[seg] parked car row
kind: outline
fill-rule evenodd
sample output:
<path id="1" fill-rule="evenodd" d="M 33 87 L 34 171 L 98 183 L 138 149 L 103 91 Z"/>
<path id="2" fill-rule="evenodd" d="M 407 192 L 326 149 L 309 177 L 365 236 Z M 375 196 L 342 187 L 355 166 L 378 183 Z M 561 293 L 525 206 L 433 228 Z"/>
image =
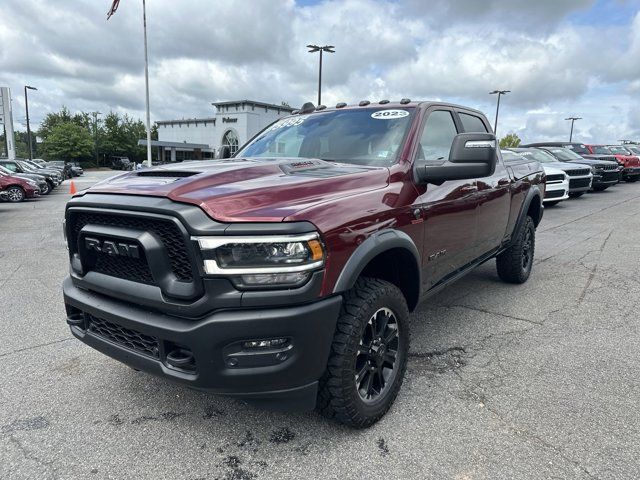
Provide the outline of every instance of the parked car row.
<path id="1" fill-rule="evenodd" d="M 635 182 L 640 178 L 640 147 L 629 145 L 607 145 L 585 144 L 574 142 L 548 142 L 544 143 L 533 143 L 503 150 L 502 154 L 506 163 L 511 164 L 533 159 L 543 164 L 547 179 L 547 187 L 543 202 L 547 206 L 551 206 L 569 198 L 577 198 L 590 191 L 602 191 L 622 181 Z"/>
<path id="2" fill-rule="evenodd" d="M 0 201 L 20 202 L 26 199 L 47 195 L 57 187 L 66 179 L 83 174 L 82 168 L 73 164 L 62 162 L 45 162 L 41 160 L 14 159 L 0 158 Z"/>

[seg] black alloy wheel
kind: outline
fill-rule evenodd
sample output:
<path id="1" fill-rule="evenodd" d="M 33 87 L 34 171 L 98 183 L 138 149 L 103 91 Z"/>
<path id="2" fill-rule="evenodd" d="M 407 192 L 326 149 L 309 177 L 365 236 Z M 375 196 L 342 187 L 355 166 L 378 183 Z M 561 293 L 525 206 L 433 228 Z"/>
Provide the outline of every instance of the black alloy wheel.
<path id="1" fill-rule="evenodd" d="M 525 271 L 529 269 L 533 260 L 533 243 L 534 229 L 526 229 L 525 234 L 525 238 L 522 247 L 522 269 Z"/>
<path id="2" fill-rule="evenodd" d="M 395 400 L 402 384 L 407 363 L 409 343 L 409 313 L 405 297 L 395 284 L 376 278 L 360 277 L 350 291 L 343 293 L 343 303 L 334 334 L 326 370 L 319 383 L 317 402 L 317 408 L 324 415 L 355 428 L 367 428 L 385 415 Z"/>
<path id="3" fill-rule="evenodd" d="M 496 263 L 498 276 L 505 282 L 519 284 L 526 282 L 531 273 L 533 264 L 535 248 L 535 225 L 531 217 L 527 216 L 515 235 L 510 246 L 496 257 Z"/>
<path id="4" fill-rule="evenodd" d="M 382 307 L 373 314 L 367 324 L 359 345 L 356 360 L 356 366 L 355 385 L 359 395 L 364 402 L 369 403 L 376 402 L 380 397 L 385 395 L 397 374 L 396 361 L 400 345 L 399 326 L 395 313 L 388 308 Z"/>

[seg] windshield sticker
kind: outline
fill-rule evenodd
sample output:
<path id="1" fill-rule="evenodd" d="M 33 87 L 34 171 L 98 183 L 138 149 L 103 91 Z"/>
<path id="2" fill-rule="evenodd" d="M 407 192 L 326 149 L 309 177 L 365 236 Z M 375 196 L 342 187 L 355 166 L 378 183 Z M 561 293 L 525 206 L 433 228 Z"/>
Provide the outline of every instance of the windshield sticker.
<path id="1" fill-rule="evenodd" d="M 402 118 L 408 116 L 409 112 L 405 110 L 391 109 L 387 110 L 380 110 L 375 112 L 371 114 L 371 118 L 376 119 L 389 120 L 393 119 Z"/>
<path id="2" fill-rule="evenodd" d="M 276 123 L 268 129 L 265 133 L 287 127 L 296 126 L 302 124 L 310 115 L 305 115 L 303 116 L 299 116 L 288 118 Z"/>

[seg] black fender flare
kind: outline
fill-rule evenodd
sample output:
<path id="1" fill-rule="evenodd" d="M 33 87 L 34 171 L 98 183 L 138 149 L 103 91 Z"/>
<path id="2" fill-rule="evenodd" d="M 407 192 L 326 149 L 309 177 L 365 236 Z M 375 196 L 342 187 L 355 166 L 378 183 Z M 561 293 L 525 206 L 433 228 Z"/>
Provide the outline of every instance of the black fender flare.
<path id="1" fill-rule="evenodd" d="M 509 241 L 511 243 L 517 231 L 518 232 L 525 220 L 530 207 L 535 198 L 537 197 L 540 204 L 539 217 L 533 219 L 536 226 L 539 224 L 542 219 L 544 211 L 543 200 L 543 195 L 538 185 L 532 185 L 528 191 L 524 201 L 523 202 L 516 222 Z"/>
<path id="2" fill-rule="evenodd" d="M 365 241 L 361 243 L 351 255 L 344 266 L 333 289 L 333 293 L 340 293 L 351 289 L 364 269 L 371 260 L 380 254 L 395 248 L 400 248 L 406 250 L 411 253 L 416 263 L 416 268 L 418 275 L 418 288 L 420 291 L 421 283 L 421 257 L 418 249 L 410 236 L 401 231 L 393 229 L 387 229 L 375 233 L 368 237 Z"/>

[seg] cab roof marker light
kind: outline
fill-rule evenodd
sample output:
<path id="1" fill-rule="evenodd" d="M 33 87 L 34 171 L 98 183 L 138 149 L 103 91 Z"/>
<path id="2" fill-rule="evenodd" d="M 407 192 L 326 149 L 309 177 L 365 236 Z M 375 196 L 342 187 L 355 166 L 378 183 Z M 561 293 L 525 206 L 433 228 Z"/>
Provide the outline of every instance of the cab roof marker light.
<path id="1" fill-rule="evenodd" d="M 370 101 L 368 100 L 364 100 L 359 102 L 359 106 L 366 106 L 370 104 Z"/>
<path id="2" fill-rule="evenodd" d="M 405 105 L 403 104 L 407 104 L 411 102 L 412 101 L 408 98 L 404 98 L 402 99 L 401 99 L 399 103 Z"/>
<path id="3" fill-rule="evenodd" d="M 327 108 L 326 105 L 318 105 L 320 106 L 316 107 L 316 111 L 318 111 L 323 110 Z"/>
<path id="4" fill-rule="evenodd" d="M 347 106 L 348 105 L 344 102 L 340 102 L 336 104 L 335 108 L 343 108 Z"/>
<path id="5" fill-rule="evenodd" d="M 379 103 L 380 104 L 382 105 L 390 103 L 391 102 L 387 99 L 382 99 L 384 100 L 380 100 Z"/>
<path id="6" fill-rule="evenodd" d="M 315 111 L 315 105 L 311 102 L 307 102 L 302 105 L 302 106 L 299 113 L 305 114 L 308 113 Z"/>

